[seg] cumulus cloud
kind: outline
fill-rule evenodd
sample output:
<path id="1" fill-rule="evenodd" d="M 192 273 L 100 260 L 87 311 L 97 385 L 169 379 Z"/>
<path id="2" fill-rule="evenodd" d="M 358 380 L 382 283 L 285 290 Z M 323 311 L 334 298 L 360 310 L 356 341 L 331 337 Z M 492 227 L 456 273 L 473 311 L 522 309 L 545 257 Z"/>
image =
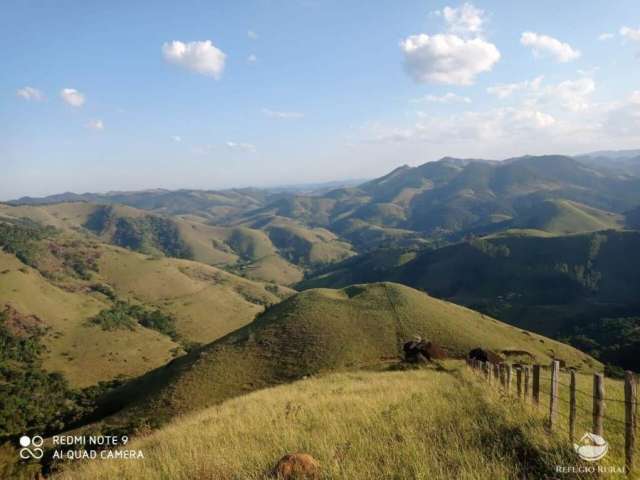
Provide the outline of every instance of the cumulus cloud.
<path id="1" fill-rule="evenodd" d="M 45 98 L 43 94 L 40 90 L 30 86 L 26 86 L 16 91 L 16 95 L 28 101 L 39 101 Z"/>
<path id="2" fill-rule="evenodd" d="M 179 41 L 175 41 L 164 43 L 162 47 L 162 52 L 164 57 L 167 62 L 180 66 L 197 73 L 219 79 L 224 69 L 226 57 L 226 54 L 216 47 L 209 39 L 205 41 L 197 41 L 186 43 Z"/>
<path id="3" fill-rule="evenodd" d="M 84 94 L 75 89 L 71 88 L 66 88 L 60 91 L 60 95 L 63 100 L 68 104 L 74 107 L 80 107 L 85 104 L 86 99 Z"/>
<path id="4" fill-rule="evenodd" d="M 255 40 L 259 38 L 258 34 L 252 30 L 248 30 L 247 33 L 248 38 L 252 40 Z"/>
<path id="5" fill-rule="evenodd" d="M 396 128 L 377 125 L 369 127 L 370 141 L 377 143 L 389 143 L 412 142 L 449 145 L 470 142 L 495 142 L 525 138 L 542 134 L 546 135 L 553 134 L 557 121 L 555 117 L 545 112 L 524 106 L 499 108 L 483 111 L 467 111 L 460 114 L 444 116 L 422 114 L 416 124 L 407 128 Z"/>
<path id="6" fill-rule="evenodd" d="M 177 135 L 175 135 L 170 138 L 176 143 L 181 143 L 182 141 L 182 137 Z"/>
<path id="7" fill-rule="evenodd" d="M 603 41 L 609 40 L 614 38 L 614 35 L 615 34 L 606 32 L 601 34 L 597 36 L 598 40 Z"/>
<path id="8" fill-rule="evenodd" d="M 87 127 L 93 130 L 100 131 L 104 130 L 104 125 L 103 121 L 99 119 L 95 119 L 88 122 Z"/>
<path id="9" fill-rule="evenodd" d="M 544 88 L 541 95 L 540 100 L 552 104 L 558 104 L 565 108 L 575 112 L 587 110 L 590 105 L 590 96 L 595 90 L 595 82 L 590 78 L 585 77 L 575 80 L 567 80 L 554 85 L 550 85 Z"/>
<path id="10" fill-rule="evenodd" d="M 471 103 L 471 99 L 467 97 L 458 95 L 451 92 L 447 92 L 447 93 L 439 96 L 430 94 L 424 96 L 411 101 L 416 102 L 440 103 L 443 104 L 460 103 L 464 103 L 468 104 Z"/>
<path id="11" fill-rule="evenodd" d="M 447 6 L 441 11 L 436 12 L 444 18 L 447 28 L 450 33 L 463 36 L 470 35 L 476 36 L 482 33 L 484 20 L 484 11 L 475 7 L 470 3 L 464 3 L 461 7 L 455 8 Z"/>
<path id="12" fill-rule="evenodd" d="M 304 114 L 300 112 L 288 111 L 276 111 L 265 108 L 261 110 L 263 114 L 269 117 L 283 119 L 294 119 L 303 118 Z"/>
<path id="13" fill-rule="evenodd" d="M 640 42 L 640 28 L 636 29 L 627 26 L 623 26 L 619 31 L 620 35 L 622 36 L 626 39 L 632 41 Z"/>
<path id="14" fill-rule="evenodd" d="M 640 105 L 640 90 L 632 92 L 632 93 L 629 98 L 629 101 L 633 104 Z"/>
<path id="15" fill-rule="evenodd" d="M 250 54 L 249 56 L 248 54 L 247 61 L 249 63 L 255 63 L 257 60 L 257 56 L 254 54 Z"/>
<path id="16" fill-rule="evenodd" d="M 400 46 L 404 54 L 406 72 L 417 82 L 422 83 L 430 82 L 444 84 L 471 85 L 478 74 L 489 71 L 500 58 L 500 53 L 495 45 L 480 38 L 468 40 L 452 34 L 437 34 L 433 35 L 420 34 L 410 36 L 401 42 Z"/>
<path id="17" fill-rule="evenodd" d="M 547 56 L 552 58 L 561 63 L 565 63 L 576 59 L 581 56 L 581 52 L 573 48 L 567 43 L 562 42 L 557 39 L 550 36 L 531 32 L 523 32 L 520 41 L 522 45 L 531 48 L 535 56 L 542 57 Z"/>
<path id="18" fill-rule="evenodd" d="M 245 152 L 252 153 L 256 152 L 256 148 L 253 144 L 247 143 L 242 143 L 231 141 L 227 141 L 226 146 L 230 149 L 241 151 Z"/>
<path id="19" fill-rule="evenodd" d="M 498 84 L 487 88 L 487 93 L 488 93 L 502 99 L 508 98 L 516 92 L 530 90 L 536 91 L 539 89 L 544 77 L 543 76 L 539 76 L 531 80 L 527 80 L 520 82 L 504 84 Z"/>

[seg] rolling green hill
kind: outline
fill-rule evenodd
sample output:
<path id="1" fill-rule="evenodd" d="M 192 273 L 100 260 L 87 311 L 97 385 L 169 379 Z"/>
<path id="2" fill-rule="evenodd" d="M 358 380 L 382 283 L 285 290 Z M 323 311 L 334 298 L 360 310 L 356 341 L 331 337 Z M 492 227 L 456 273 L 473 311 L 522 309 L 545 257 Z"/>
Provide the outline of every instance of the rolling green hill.
<path id="1" fill-rule="evenodd" d="M 273 218 L 266 222 L 256 222 L 255 228 L 246 225 L 224 226 L 212 226 L 192 215 L 168 217 L 121 205 L 97 205 L 79 202 L 29 206 L 16 206 L 0 205 L 0 217 L 16 219 L 25 217 L 70 233 L 80 234 L 146 254 L 190 259 L 229 270 L 255 280 L 287 285 L 301 281 L 305 269 L 332 263 L 354 255 L 351 245 L 325 229 L 307 227 L 294 220 L 285 218 Z"/>
<path id="2" fill-rule="evenodd" d="M 103 244 L 69 232 L 46 230 L 36 226 L 0 222 L 0 310 L 8 306 L 23 316 L 35 316 L 48 332 L 42 340 L 47 350 L 43 358 L 45 367 L 50 371 L 62 372 L 72 385 L 87 386 L 122 375 L 135 376 L 165 363 L 183 348 L 195 343 L 208 343 L 250 322 L 267 305 L 278 302 L 291 292 L 286 288 L 254 282 L 197 262 L 161 257 L 150 257 L 118 247 Z M 137 325 L 132 328 L 103 329 L 86 322 L 100 312 L 114 307 L 119 300 L 160 310 L 172 318 L 177 336 L 173 338 L 153 329 Z M 110 368 L 98 368 L 106 362 Z M 40 230 L 47 232 L 38 236 Z"/>
<path id="3" fill-rule="evenodd" d="M 138 398 L 133 404 L 116 416 L 116 422 L 155 423 L 175 415 L 203 408 L 254 390 L 292 381 L 310 375 L 339 370 L 376 367 L 400 359 L 403 344 L 417 335 L 430 339 L 445 348 L 450 356 L 463 357 L 474 347 L 481 346 L 502 352 L 513 361 L 526 357 L 530 361 L 546 363 L 552 358 L 562 359 L 568 364 L 588 371 L 598 367 L 598 362 L 569 346 L 505 324 L 468 309 L 430 297 L 423 293 L 398 284 L 381 283 L 365 285 L 355 285 L 339 290 L 322 289 L 305 291 L 271 307 L 251 324 L 233 333 L 140 378 L 115 393 L 114 406 L 123 398 Z"/>
<path id="4" fill-rule="evenodd" d="M 394 281 L 422 289 L 435 296 L 479 310 L 509 323 L 557 338 L 567 340 L 600 356 L 602 360 L 629 368 L 639 369 L 640 325 L 637 321 L 640 311 L 637 293 L 640 289 L 640 257 L 632 254 L 640 248 L 640 231 L 604 231 L 587 234 L 545 237 L 520 234 L 501 235 L 423 251 L 382 250 L 350 259 L 299 284 L 299 288 L 340 287 L 356 282 Z M 625 328 L 610 330 L 608 334 L 596 334 L 599 325 L 611 324 L 614 319 Z"/>
<path id="5" fill-rule="evenodd" d="M 555 199 L 543 201 L 530 208 L 520 212 L 516 220 L 510 223 L 510 227 L 521 229 L 531 229 L 561 235 L 622 228 L 624 223 L 623 216 L 584 205 L 572 201 Z"/>

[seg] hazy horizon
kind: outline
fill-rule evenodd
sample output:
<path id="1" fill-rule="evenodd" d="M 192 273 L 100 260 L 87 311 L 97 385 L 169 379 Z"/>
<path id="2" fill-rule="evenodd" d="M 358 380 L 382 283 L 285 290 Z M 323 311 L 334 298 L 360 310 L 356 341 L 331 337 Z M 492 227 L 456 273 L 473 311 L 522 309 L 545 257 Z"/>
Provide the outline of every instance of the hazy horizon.
<path id="1" fill-rule="evenodd" d="M 9 198 L 0 198 L 0 202 L 14 201 L 23 198 L 45 198 L 52 195 L 71 194 L 81 195 L 86 194 L 96 194 L 101 195 L 130 192 L 139 192 L 159 190 L 172 191 L 191 190 L 210 191 L 221 191 L 239 189 L 301 189 L 316 186 L 320 188 L 333 184 L 355 184 L 365 182 L 385 175 L 398 168 L 405 166 L 415 167 L 426 163 L 439 161 L 446 157 L 459 158 L 450 156 L 446 156 L 424 162 L 408 163 L 403 163 L 393 166 L 379 174 L 368 177 L 358 178 L 329 178 L 325 180 L 312 180 L 295 183 L 280 183 L 276 181 L 272 183 L 262 184 L 230 185 L 225 185 L 218 187 L 211 187 L 203 186 L 199 187 L 187 185 L 172 188 L 163 186 L 143 186 L 126 189 L 116 188 L 101 190 L 69 191 L 54 191 L 40 195 L 27 194 Z M 504 161 L 509 159 L 530 156 L 530 153 L 507 158 L 475 158 L 471 160 L 486 161 Z M 549 153 L 545 155 L 562 155 L 573 157 L 610 150 L 596 150 L 592 152 L 584 152 L 569 154 Z M 640 149 L 624 149 L 615 152 L 635 151 Z M 466 160 L 471 158 L 462 158 Z"/>
<path id="2" fill-rule="evenodd" d="M 496 0 L 477 2 L 419 1 L 377 3 L 297 0 L 278 2 L 259 0 L 241 3 L 161 2 L 129 5 L 126 9 L 107 4 L 6 2 L 0 46 L 6 72 L 0 80 L 0 119 L 6 127 L 0 134 L 0 199 L 47 195 L 66 191 L 83 192 L 150 189 L 261 187 L 379 176 L 402 164 L 417 165 L 446 156 L 499 159 L 529 154 L 567 154 L 606 149 L 626 149 L 640 146 L 640 17 L 632 18 L 634 1 L 574 5 L 543 1 L 528 5 L 507 5 Z"/>

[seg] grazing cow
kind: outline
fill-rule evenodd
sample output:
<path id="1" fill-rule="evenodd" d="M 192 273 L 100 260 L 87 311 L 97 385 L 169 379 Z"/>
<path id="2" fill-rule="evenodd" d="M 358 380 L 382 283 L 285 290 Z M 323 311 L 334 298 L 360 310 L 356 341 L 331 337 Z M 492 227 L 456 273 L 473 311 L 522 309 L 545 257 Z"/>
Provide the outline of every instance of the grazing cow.
<path id="1" fill-rule="evenodd" d="M 474 348 L 468 353 L 468 358 L 478 360 L 484 362 L 489 362 L 495 364 L 503 362 L 504 360 L 500 355 L 490 350 L 486 349 L 478 348 Z"/>
<path id="2" fill-rule="evenodd" d="M 425 341 L 418 339 L 419 340 L 410 341 L 404 344 L 403 348 L 406 361 L 414 363 L 422 363 L 436 359 L 443 359 L 447 357 L 446 352 L 441 347 L 430 341 Z"/>

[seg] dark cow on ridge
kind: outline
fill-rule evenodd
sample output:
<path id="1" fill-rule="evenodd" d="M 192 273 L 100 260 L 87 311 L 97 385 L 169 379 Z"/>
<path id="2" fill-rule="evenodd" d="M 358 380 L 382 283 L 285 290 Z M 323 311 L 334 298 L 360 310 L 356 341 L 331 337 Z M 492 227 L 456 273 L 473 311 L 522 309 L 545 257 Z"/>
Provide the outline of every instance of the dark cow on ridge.
<path id="1" fill-rule="evenodd" d="M 484 362 L 489 362 L 495 364 L 503 362 L 504 360 L 500 355 L 490 350 L 477 347 L 471 350 L 468 355 L 468 359 L 477 360 Z"/>

